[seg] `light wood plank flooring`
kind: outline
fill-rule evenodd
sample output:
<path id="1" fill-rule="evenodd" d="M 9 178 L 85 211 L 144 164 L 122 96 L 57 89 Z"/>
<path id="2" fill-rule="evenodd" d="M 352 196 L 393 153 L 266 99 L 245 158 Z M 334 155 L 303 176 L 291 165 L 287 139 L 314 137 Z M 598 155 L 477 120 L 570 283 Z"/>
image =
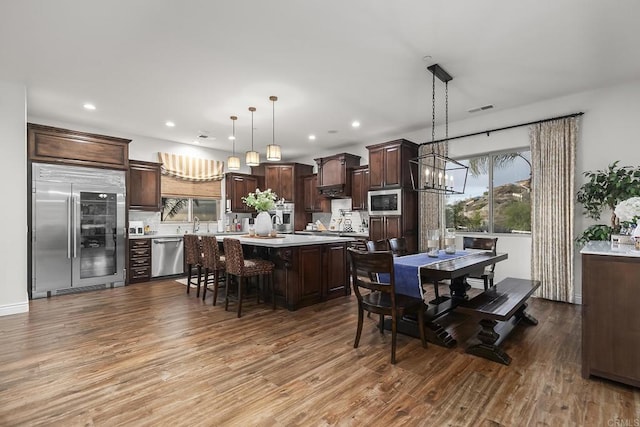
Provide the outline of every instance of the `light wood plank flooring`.
<path id="1" fill-rule="evenodd" d="M 352 296 L 293 312 L 248 301 L 240 319 L 220 306 L 212 307 L 210 293 L 205 304 L 175 281 L 164 281 L 31 301 L 29 313 L 0 317 L 0 426 L 62 425 L 209 426 L 363 425 L 452 426 L 592 425 L 597 426 L 638 425 L 640 418 L 640 390 L 599 379 L 583 380 L 580 375 L 580 307 L 541 300 L 532 300 L 528 311 L 540 320 L 538 327 L 519 326 L 504 346 L 514 361 L 508 367 L 464 353 L 464 341 L 477 332 L 473 319 L 456 313 L 442 323 L 460 340 L 457 348 L 447 349 L 431 344 L 424 350 L 418 340 L 401 335 L 398 340 L 398 364 L 390 365 L 390 335 L 376 332 L 376 318 L 366 318 L 359 349 L 352 349 L 356 326 L 356 301 Z"/>

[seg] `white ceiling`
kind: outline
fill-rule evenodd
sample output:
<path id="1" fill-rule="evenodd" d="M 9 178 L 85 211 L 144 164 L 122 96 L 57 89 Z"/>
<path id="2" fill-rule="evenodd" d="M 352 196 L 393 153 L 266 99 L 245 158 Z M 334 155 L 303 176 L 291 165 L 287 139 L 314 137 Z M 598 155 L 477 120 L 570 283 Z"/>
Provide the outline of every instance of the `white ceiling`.
<path id="1" fill-rule="evenodd" d="M 564 0 L 397 0 L 236 0 L 109 0 L 3 0 L 0 4 L 0 80 L 24 82 L 28 90 L 28 116 L 108 130 L 115 136 L 131 137 L 140 135 L 191 144 L 203 131 L 211 135 L 202 145 L 221 150 L 230 150 L 231 115 L 237 115 L 237 152 L 247 151 L 251 143 L 249 106 L 256 106 L 254 144 L 259 152 L 272 140 L 272 105 L 268 97 L 275 94 L 275 135 L 286 161 L 313 152 L 358 143 L 378 143 L 424 129 L 424 142 L 430 140 L 431 104 L 431 75 L 425 67 L 437 62 L 454 77 L 449 86 L 449 110 L 450 122 L 470 117 L 468 109 L 492 103 L 497 111 L 563 95 L 637 79 L 640 75 L 639 35 L 640 0 Z M 437 80 L 438 123 L 443 115 L 444 86 Z M 98 109 L 91 112 L 82 108 L 84 102 L 93 102 Z M 353 119 L 362 122 L 359 130 L 351 127 Z M 173 129 L 163 125 L 168 119 L 177 123 Z M 318 136 L 313 143 L 308 141 L 309 133 Z"/>

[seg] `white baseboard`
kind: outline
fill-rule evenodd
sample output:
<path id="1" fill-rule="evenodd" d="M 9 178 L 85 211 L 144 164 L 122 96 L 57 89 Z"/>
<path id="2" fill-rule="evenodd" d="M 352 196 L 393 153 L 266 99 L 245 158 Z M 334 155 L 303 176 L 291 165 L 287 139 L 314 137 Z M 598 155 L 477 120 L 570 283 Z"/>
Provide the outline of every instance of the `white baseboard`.
<path id="1" fill-rule="evenodd" d="M 29 301 L 21 302 L 20 303 L 10 304 L 0 306 L 0 316 L 3 316 L 28 312 L 29 310 Z"/>

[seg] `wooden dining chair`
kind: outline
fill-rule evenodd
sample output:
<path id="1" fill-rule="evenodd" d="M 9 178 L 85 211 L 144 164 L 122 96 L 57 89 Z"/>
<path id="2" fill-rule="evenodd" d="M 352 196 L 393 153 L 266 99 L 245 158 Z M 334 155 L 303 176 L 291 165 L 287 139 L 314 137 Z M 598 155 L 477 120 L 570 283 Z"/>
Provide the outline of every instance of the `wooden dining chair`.
<path id="1" fill-rule="evenodd" d="M 463 249 L 468 249 L 490 251 L 494 255 L 496 255 L 497 242 L 498 238 L 487 238 L 465 237 L 463 239 Z M 495 264 L 491 265 L 486 267 L 481 271 L 472 273 L 467 277 L 483 280 L 484 290 L 488 290 L 489 286 L 494 287 L 494 278 Z"/>
<path id="2" fill-rule="evenodd" d="M 185 234 L 183 239 L 185 258 L 185 262 L 187 265 L 187 294 L 189 294 L 191 285 L 193 284 L 197 285 L 197 291 L 196 296 L 199 296 L 201 284 L 202 264 L 202 250 L 198 236 L 191 234 Z M 197 280 L 192 280 L 193 269 L 195 268 L 197 272 Z"/>
<path id="3" fill-rule="evenodd" d="M 365 310 L 370 313 L 379 314 L 379 326 L 380 334 L 384 333 L 384 316 L 391 316 L 391 332 L 392 336 L 391 351 L 391 363 L 396 364 L 396 346 L 397 322 L 405 314 L 413 313 L 417 314 L 420 335 L 422 346 L 426 347 L 424 324 L 424 312 L 426 308 L 421 299 L 395 293 L 395 284 L 393 255 L 389 252 L 364 252 L 349 248 L 348 252 L 350 260 L 353 287 L 358 303 L 358 322 L 356 335 L 353 348 L 358 348 L 362 330 Z M 370 278 L 383 273 L 387 273 L 390 278 L 389 283 L 380 283 Z M 362 290 L 369 290 L 369 293 L 363 293 Z"/>
<path id="4" fill-rule="evenodd" d="M 216 305 L 220 279 L 221 274 L 225 271 L 226 265 L 225 255 L 220 255 L 220 252 L 218 242 L 215 236 L 202 236 L 202 266 L 204 269 L 203 294 L 202 300 L 204 301 L 206 297 L 206 292 L 209 284 L 213 284 L 213 300 L 212 305 Z M 209 274 L 213 274 L 211 280 L 209 278 Z"/>
<path id="5" fill-rule="evenodd" d="M 375 241 L 369 239 L 366 243 L 367 250 L 370 252 L 381 251 L 390 251 L 389 243 L 387 239 L 383 239 Z"/>
<path id="6" fill-rule="evenodd" d="M 241 317 L 241 313 L 243 297 L 243 287 L 246 283 L 246 278 L 258 276 L 263 278 L 263 290 L 266 286 L 264 279 L 269 279 L 269 285 L 271 289 L 271 297 L 274 310 L 276 308 L 275 297 L 275 290 L 273 280 L 273 276 L 274 264 L 270 261 L 259 259 L 245 259 L 243 253 L 242 245 L 238 239 L 228 238 L 224 238 L 223 242 L 225 257 L 226 272 L 225 277 L 226 284 L 225 311 L 228 310 L 231 289 L 230 275 L 236 276 L 237 290 L 237 317 Z M 258 288 L 257 295 L 257 300 L 260 301 L 260 291 Z"/>
<path id="7" fill-rule="evenodd" d="M 391 251 L 394 256 L 403 256 L 408 254 L 406 238 L 402 237 L 392 238 L 388 239 L 388 243 Z"/>

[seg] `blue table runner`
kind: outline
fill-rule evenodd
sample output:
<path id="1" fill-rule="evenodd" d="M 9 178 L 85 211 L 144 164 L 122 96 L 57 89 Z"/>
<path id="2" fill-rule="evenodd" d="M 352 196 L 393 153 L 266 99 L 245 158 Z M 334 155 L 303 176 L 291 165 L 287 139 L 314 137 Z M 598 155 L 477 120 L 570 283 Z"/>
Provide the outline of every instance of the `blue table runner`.
<path id="1" fill-rule="evenodd" d="M 426 253 L 413 254 L 394 258 L 395 290 L 397 294 L 402 294 L 417 298 L 423 298 L 423 291 L 420 281 L 420 267 L 439 262 L 469 255 L 468 251 L 457 251 L 453 254 L 446 254 L 444 250 L 440 250 L 437 258 L 433 257 L 429 257 Z M 379 281 L 382 283 L 389 283 L 389 274 L 379 274 Z"/>

